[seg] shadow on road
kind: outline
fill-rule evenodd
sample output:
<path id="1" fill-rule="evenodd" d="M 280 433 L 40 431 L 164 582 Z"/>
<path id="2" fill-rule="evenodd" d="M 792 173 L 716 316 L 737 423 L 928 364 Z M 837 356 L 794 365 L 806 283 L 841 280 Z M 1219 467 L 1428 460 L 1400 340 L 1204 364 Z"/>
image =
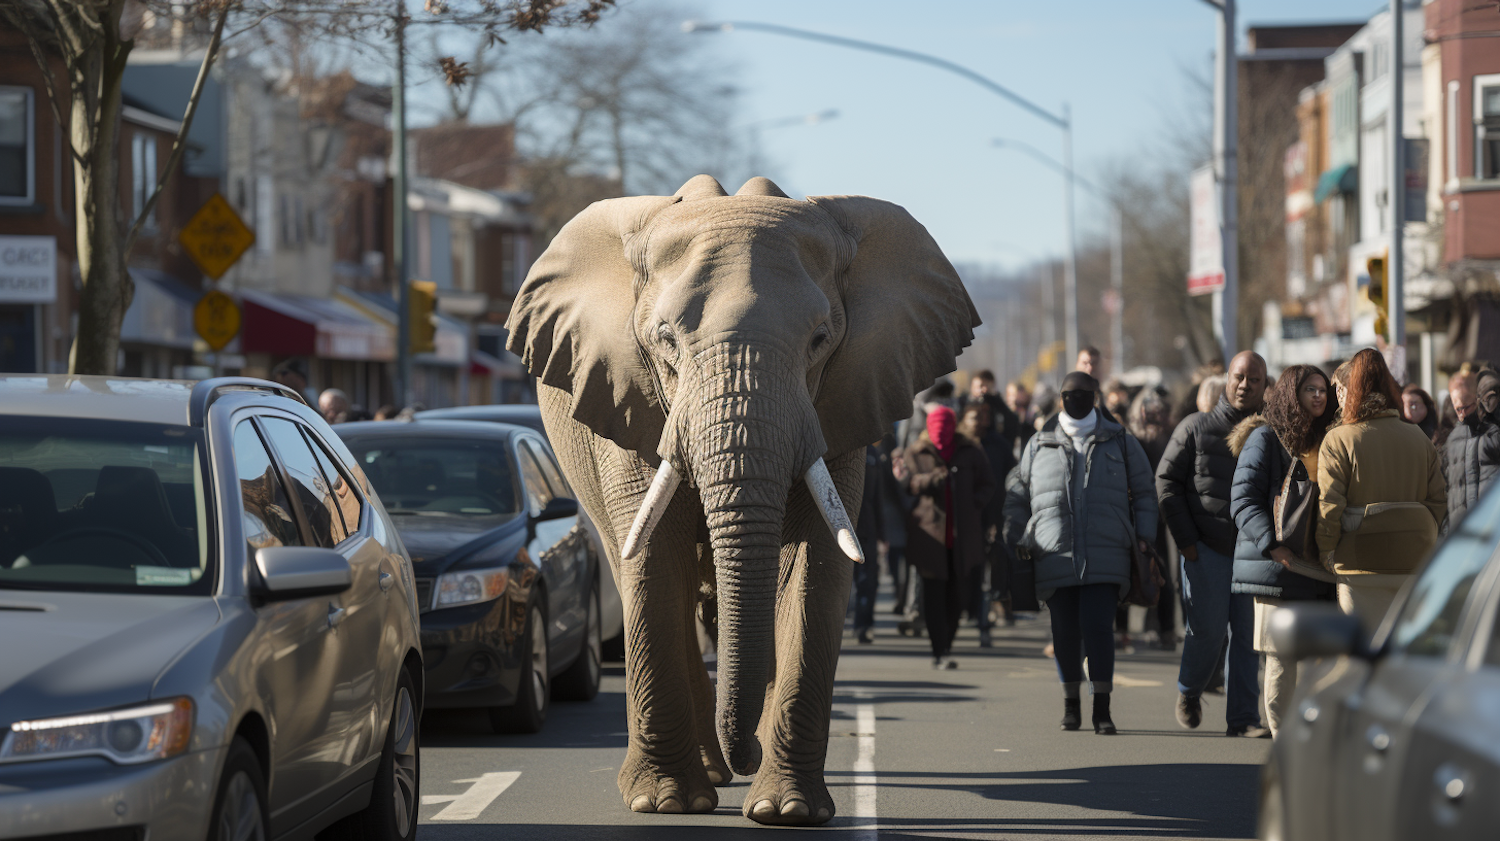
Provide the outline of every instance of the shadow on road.
<path id="1" fill-rule="evenodd" d="M 540 733 L 525 735 L 499 735 L 493 733 L 486 710 L 480 709 L 437 709 L 425 711 L 422 718 L 422 742 L 424 747 L 593 748 L 623 748 L 627 747 L 625 695 L 619 692 L 600 692 L 593 701 L 576 703 L 552 703 L 546 723 Z"/>

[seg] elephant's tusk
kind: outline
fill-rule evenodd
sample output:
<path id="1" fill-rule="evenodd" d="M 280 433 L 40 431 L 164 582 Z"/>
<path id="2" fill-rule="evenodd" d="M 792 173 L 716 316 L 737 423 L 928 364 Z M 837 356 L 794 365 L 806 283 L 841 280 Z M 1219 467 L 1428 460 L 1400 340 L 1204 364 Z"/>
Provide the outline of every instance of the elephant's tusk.
<path id="1" fill-rule="evenodd" d="M 669 459 L 663 459 L 657 472 L 644 498 L 640 509 L 624 544 L 622 553 L 624 559 L 633 559 L 645 545 L 654 529 L 662 517 L 680 482 L 681 476 L 672 465 Z"/>
<path id="2" fill-rule="evenodd" d="M 805 480 L 821 515 L 834 535 L 840 548 L 854 562 L 863 563 L 865 559 L 844 506 L 823 459 L 819 458 L 806 472 Z"/>

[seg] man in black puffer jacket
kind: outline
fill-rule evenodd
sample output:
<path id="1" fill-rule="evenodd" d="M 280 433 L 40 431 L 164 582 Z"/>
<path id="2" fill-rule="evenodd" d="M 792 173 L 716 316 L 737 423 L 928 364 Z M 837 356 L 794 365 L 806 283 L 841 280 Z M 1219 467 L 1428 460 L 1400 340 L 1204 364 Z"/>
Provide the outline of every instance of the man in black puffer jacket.
<path id="1" fill-rule="evenodd" d="M 1444 444 L 1444 471 L 1448 494 L 1447 513 L 1449 530 L 1456 525 L 1500 471 L 1500 426 L 1493 413 L 1494 398 L 1500 374 L 1488 369 L 1478 375 L 1478 389 L 1475 376 L 1467 372 L 1457 374 L 1449 380 L 1449 390 L 1459 421 Z"/>
<path id="2" fill-rule="evenodd" d="M 1156 483 L 1161 513 L 1182 554 L 1182 596 L 1187 627 L 1178 681 L 1177 719 L 1182 726 L 1195 729 L 1202 721 L 1201 696 L 1213 674 L 1227 632 L 1231 644 L 1226 676 L 1228 736 L 1269 735 L 1260 725 L 1258 673 L 1259 658 L 1253 647 L 1254 604 L 1251 595 L 1231 593 L 1236 529 L 1230 506 L 1232 483 L 1237 461 L 1226 439 L 1238 423 L 1261 409 L 1266 383 L 1266 362 L 1257 354 L 1247 351 L 1236 355 L 1230 364 L 1225 392 L 1211 411 L 1189 415 L 1175 430 L 1157 469 Z"/>

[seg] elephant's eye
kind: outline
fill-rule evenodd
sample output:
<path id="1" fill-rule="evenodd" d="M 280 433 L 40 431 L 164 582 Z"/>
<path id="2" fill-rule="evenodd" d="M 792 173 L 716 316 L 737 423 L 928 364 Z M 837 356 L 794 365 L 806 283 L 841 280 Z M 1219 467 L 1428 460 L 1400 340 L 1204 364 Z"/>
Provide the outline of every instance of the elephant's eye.
<path id="1" fill-rule="evenodd" d="M 825 349 L 831 340 L 831 333 L 826 323 L 818 327 L 811 341 L 809 348 L 809 354 L 815 356 Z"/>
<path id="2" fill-rule="evenodd" d="M 663 348 L 666 352 L 675 354 L 678 350 L 677 339 L 670 325 L 665 322 L 658 324 L 657 333 L 657 337 Z"/>

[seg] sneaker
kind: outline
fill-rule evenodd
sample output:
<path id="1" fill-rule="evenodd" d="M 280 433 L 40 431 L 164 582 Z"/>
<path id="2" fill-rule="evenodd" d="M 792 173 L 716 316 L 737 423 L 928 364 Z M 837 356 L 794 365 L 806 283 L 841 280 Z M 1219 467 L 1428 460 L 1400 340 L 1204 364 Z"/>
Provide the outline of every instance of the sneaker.
<path id="1" fill-rule="evenodd" d="M 866 628 L 859 631 L 857 635 L 857 640 L 859 644 L 873 644 L 873 639 L 871 629 Z"/>
<path id="2" fill-rule="evenodd" d="M 1196 729 L 1201 723 L 1202 717 L 1201 698 L 1196 696 L 1190 696 L 1180 693 L 1176 708 L 1176 717 L 1179 724 L 1183 727 L 1189 729 Z"/>
<path id="3" fill-rule="evenodd" d="M 981 629 L 979 636 L 979 647 L 984 648 L 989 648 L 993 647 L 993 641 L 991 631 L 987 629 Z"/>
<path id="4" fill-rule="evenodd" d="M 1271 734 L 1270 730 L 1259 725 L 1251 725 L 1240 727 L 1229 727 L 1226 732 L 1226 736 L 1261 739 L 1271 738 Z"/>
<path id="5" fill-rule="evenodd" d="M 958 668 L 958 664 L 956 660 L 950 657 L 943 658 L 942 670 L 954 670 Z"/>

